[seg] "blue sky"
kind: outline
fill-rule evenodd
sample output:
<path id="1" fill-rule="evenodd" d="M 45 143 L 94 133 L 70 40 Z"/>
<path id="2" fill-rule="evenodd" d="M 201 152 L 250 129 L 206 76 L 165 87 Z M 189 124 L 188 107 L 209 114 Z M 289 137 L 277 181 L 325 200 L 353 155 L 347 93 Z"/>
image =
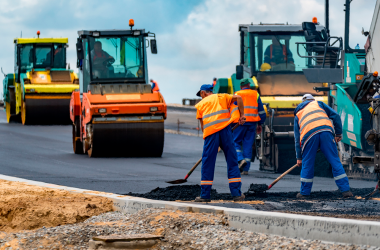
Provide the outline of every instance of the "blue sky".
<path id="1" fill-rule="evenodd" d="M 0 30 L 1 34 L 0 43 L 0 64 L 6 72 L 13 72 L 14 55 L 13 38 L 20 36 L 22 30 L 23 37 L 34 37 L 37 30 L 41 30 L 41 37 L 68 37 L 70 46 L 68 52 L 68 61 L 74 70 L 76 65 L 75 44 L 78 30 L 85 29 L 121 29 L 128 28 L 128 19 L 134 18 L 136 28 L 144 28 L 148 31 L 155 32 L 157 36 L 158 54 L 153 56 L 148 52 L 149 77 L 157 80 L 167 103 L 180 103 L 183 98 L 193 98 L 201 84 L 211 83 L 213 77 L 229 77 L 234 71 L 235 67 L 239 60 L 239 42 L 238 25 L 244 23 L 287 23 L 297 24 L 312 19 L 315 15 L 324 25 L 324 0 L 192 0 L 141 0 L 137 1 L 123 0 L 102 1 L 98 0 L 1 0 L 2 6 L 0 10 Z M 352 2 L 350 43 L 353 48 L 358 43 L 362 48 L 366 38 L 361 35 L 361 28 L 368 30 L 370 25 L 376 0 L 355 0 Z M 331 0 L 330 5 L 330 26 L 332 35 L 344 36 L 344 0 Z"/>

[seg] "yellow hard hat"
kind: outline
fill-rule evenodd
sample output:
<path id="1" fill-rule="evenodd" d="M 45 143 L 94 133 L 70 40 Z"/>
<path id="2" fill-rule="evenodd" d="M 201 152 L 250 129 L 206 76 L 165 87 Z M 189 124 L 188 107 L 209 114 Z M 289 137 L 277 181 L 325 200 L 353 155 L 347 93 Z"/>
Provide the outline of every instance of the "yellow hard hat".
<path id="1" fill-rule="evenodd" d="M 263 63 L 261 66 L 260 72 L 261 71 L 266 71 L 271 69 L 271 68 L 270 64 L 266 63 Z"/>

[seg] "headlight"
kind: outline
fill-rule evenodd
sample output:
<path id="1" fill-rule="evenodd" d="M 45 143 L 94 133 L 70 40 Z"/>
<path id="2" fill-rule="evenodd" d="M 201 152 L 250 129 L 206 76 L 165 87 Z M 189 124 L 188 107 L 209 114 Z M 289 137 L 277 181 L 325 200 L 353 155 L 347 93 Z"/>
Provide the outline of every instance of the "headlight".
<path id="1" fill-rule="evenodd" d="M 94 32 L 91 34 L 95 37 L 99 37 L 100 36 L 100 32 Z"/>
<path id="2" fill-rule="evenodd" d="M 107 109 L 105 108 L 100 108 L 102 109 L 98 109 L 98 113 L 106 113 L 107 111 Z"/>
<path id="3" fill-rule="evenodd" d="M 154 112 L 158 110 L 158 108 L 156 107 L 151 107 L 150 110 L 152 112 Z"/>
<path id="4" fill-rule="evenodd" d="M 132 33 L 136 36 L 138 36 L 142 33 L 139 31 L 134 31 L 134 33 Z"/>
<path id="5" fill-rule="evenodd" d="M 35 89 L 30 89 L 30 92 L 35 92 Z"/>

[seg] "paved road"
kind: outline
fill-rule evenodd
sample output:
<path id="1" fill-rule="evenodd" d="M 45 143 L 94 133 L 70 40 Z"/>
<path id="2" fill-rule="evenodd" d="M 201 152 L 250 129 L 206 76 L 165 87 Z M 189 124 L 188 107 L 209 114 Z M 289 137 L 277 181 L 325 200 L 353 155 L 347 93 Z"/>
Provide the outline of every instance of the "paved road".
<path id="1" fill-rule="evenodd" d="M 7 124 L 5 118 L 5 112 L 0 109 L 0 174 L 74 187 L 122 194 L 130 192 L 145 193 L 157 187 L 167 187 L 165 181 L 182 178 L 202 154 L 203 139 L 198 137 L 170 134 L 165 134 L 165 146 L 162 158 L 90 158 L 85 155 L 76 155 L 72 153 L 71 134 L 71 126 L 23 126 L 17 123 Z M 271 183 L 279 174 L 258 172 L 258 163 L 253 163 L 253 170 L 250 175 L 242 177 L 244 192 L 248 189 L 250 183 Z M 220 153 L 217 160 L 214 185 L 218 192 L 229 192 L 226 174 L 226 165 L 223 153 Z M 287 176 L 270 191 L 297 191 L 299 187 L 299 176 Z M 314 190 L 337 190 L 333 179 L 319 177 L 314 179 Z M 173 122 L 178 116 L 189 122 L 195 113 L 190 112 L 186 113 L 170 112 L 168 121 L 165 126 L 170 127 L 174 126 Z M 351 180 L 351 186 L 356 188 L 363 187 L 374 187 L 375 183 L 371 182 Z M 200 166 L 190 178 L 188 184 L 200 184 Z"/>

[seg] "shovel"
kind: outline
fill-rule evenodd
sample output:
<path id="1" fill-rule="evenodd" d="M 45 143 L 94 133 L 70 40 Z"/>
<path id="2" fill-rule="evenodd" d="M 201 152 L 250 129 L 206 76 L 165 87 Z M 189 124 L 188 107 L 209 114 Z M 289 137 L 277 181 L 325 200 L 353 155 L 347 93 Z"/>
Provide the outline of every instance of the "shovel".
<path id="1" fill-rule="evenodd" d="M 171 181 L 166 181 L 166 183 L 173 184 L 181 184 L 187 182 L 187 180 L 189 177 L 197 167 L 202 161 L 202 158 L 200 158 L 187 174 L 184 179 L 179 179 Z M 240 124 L 236 124 L 232 129 L 233 132 L 239 125 Z M 221 148 L 219 146 L 218 150 L 218 154 L 220 152 Z"/>
<path id="2" fill-rule="evenodd" d="M 277 182 L 294 169 L 299 165 L 295 164 L 294 166 L 290 168 L 282 174 L 268 186 L 265 184 L 251 184 L 249 191 L 252 191 L 258 193 L 264 192 L 272 188 Z"/>
<path id="3" fill-rule="evenodd" d="M 282 174 L 268 186 L 265 184 L 251 184 L 249 190 L 257 193 L 261 193 L 266 191 L 273 187 L 277 182 L 294 169 L 298 166 L 296 163 L 295 165 L 286 171 Z M 320 152 L 320 149 L 318 149 L 317 152 Z"/>

